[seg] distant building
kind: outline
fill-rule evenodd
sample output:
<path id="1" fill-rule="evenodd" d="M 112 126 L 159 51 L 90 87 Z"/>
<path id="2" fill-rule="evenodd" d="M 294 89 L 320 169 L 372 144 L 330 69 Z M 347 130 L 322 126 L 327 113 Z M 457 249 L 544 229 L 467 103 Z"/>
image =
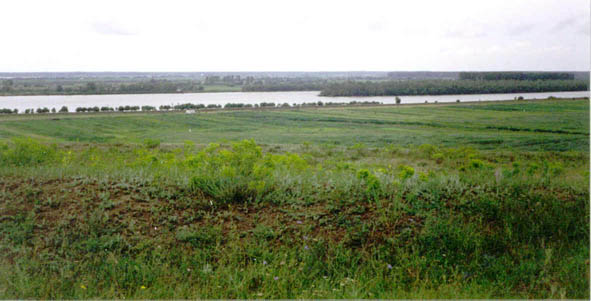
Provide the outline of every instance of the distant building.
<path id="1" fill-rule="evenodd" d="M 186 110 L 186 114 L 194 114 L 195 112 L 195 110 L 191 110 L 193 109 L 189 110 Z"/>

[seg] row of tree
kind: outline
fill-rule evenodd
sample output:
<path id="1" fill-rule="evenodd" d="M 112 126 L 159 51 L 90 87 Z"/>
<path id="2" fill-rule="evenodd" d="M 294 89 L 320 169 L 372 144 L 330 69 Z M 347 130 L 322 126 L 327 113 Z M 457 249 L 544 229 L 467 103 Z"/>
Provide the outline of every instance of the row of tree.
<path id="1" fill-rule="evenodd" d="M 481 81 L 479 80 L 422 80 L 420 81 L 393 81 L 371 82 L 351 81 L 340 83 L 336 83 L 329 85 L 321 91 L 320 96 L 384 96 L 407 95 L 439 95 L 462 94 L 518 93 L 539 92 L 576 91 L 584 91 L 589 89 L 589 82 L 578 80 L 536 80 L 532 81 L 510 80 Z"/>
<path id="2" fill-rule="evenodd" d="M 325 102 L 319 101 L 317 102 L 303 103 L 299 105 L 297 104 L 292 105 L 295 106 L 301 106 L 305 107 L 314 106 L 336 106 L 357 105 L 376 105 L 383 104 L 382 102 L 374 101 L 360 101 L 340 102 Z"/>
<path id="3" fill-rule="evenodd" d="M 317 101 L 319 102 L 314 102 L 298 104 L 294 103 L 290 105 L 289 103 L 278 104 L 271 102 L 263 102 L 259 104 L 228 103 L 223 106 L 218 104 L 211 104 L 207 105 L 201 104 L 194 104 L 188 103 L 171 106 L 172 105 L 162 105 L 157 108 L 153 106 L 126 106 L 112 107 L 104 106 L 100 107 L 96 106 L 92 107 L 77 107 L 74 111 L 78 113 L 91 112 L 112 112 L 116 111 L 123 112 L 148 111 L 162 111 L 185 110 L 208 109 L 235 108 L 250 108 L 287 107 L 291 107 L 295 108 L 300 107 L 307 107 L 314 106 L 318 107 L 325 106 L 367 105 L 375 105 L 382 104 L 382 102 L 374 101 L 362 101 L 340 102 L 327 102 Z M 68 106 L 63 106 L 58 111 L 54 108 L 50 109 L 46 107 L 34 109 L 26 109 L 23 113 L 28 114 L 58 113 L 68 113 L 69 111 Z M 3 108 L 5 109 L 0 109 L 0 114 L 17 114 L 19 110 Z"/>
<path id="4" fill-rule="evenodd" d="M 18 113 L 18 109 L 13 109 L 3 108 L 1 109 L 0 110 L 0 114 L 16 114 Z"/>
<path id="5" fill-rule="evenodd" d="M 459 72 L 459 80 L 574 80 L 575 78 L 574 73 L 560 72 Z"/>
<path id="6" fill-rule="evenodd" d="M 202 104 L 198 104 L 184 103 L 186 104 L 181 104 L 172 106 L 168 105 L 163 105 L 159 106 L 159 110 L 162 111 L 179 110 L 183 110 L 194 109 L 192 110 L 199 109 L 204 109 L 206 108 L 211 109 L 222 108 L 222 106 L 220 105 L 212 104 L 206 105 Z"/>
<path id="7" fill-rule="evenodd" d="M 303 78 L 269 78 L 261 79 L 251 82 L 247 82 L 243 85 L 242 90 L 243 92 L 260 91 L 318 91 L 325 87 L 328 83 L 333 82 L 326 79 L 314 77 L 305 77 Z"/>
<path id="8" fill-rule="evenodd" d="M 234 103 L 227 103 L 225 106 L 224 104 L 224 108 L 248 108 L 271 107 L 276 107 L 276 104 L 271 102 L 263 102 L 259 104 L 254 104 Z M 286 103 L 281 106 L 285 106 L 285 105 L 289 106 L 290 105 Z"/>
<path id="9" fill-rule="evenodd" d="M 57 113 L 58 111 L 54 108 L 50 109 L 46 107 L 42 107 L 44 108 L 30 109 L 25 109 L 24 114 L 33 114 L 38 113 L 36 114 L 53 113 Z M 60 113 L 67 112 L 69 112 L 68 111 L 67 107 L 63 106 L 59 111 Z M 18 113 L 18 109 L 17 111 L 15 108 L 14 113 Z"/>

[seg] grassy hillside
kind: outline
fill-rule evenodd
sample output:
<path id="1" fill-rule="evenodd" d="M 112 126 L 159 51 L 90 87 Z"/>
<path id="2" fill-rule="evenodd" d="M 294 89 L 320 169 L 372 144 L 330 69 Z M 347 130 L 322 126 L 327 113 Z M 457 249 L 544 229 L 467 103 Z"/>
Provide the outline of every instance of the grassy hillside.
<path id="1" fill-rule="evenodd" d="M 361 107 L 290 110 L 224 111 L 191 115 L 175 113 L 83 114 L 1 117 L 0 122 L 0 298 L 143 298 L 589 298 L 589 100 L 551 100 L 472 104 Z"/>

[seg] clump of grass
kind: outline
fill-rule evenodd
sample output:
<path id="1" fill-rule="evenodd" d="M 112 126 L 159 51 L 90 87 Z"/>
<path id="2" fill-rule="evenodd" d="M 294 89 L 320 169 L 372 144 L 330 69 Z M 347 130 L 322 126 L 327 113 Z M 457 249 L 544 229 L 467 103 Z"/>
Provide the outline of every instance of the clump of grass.
<path id="1" fill-rule="evenodd" d="M 471 168 L 476 169 L 480 169 L 485 167 L 485 163 L 482 160 L 478 159 L 471 159 L 468 165 L 470 169 Z"/>
<path id="2" fill-rule="evenodd" d="M 190 156 L 187 160 L 196 175 L 191 178 L 190 186 L 193 191 L 198 192 L 222 202 L 243 202 L 260 201 L 281 186 L 277 181 L 276 173 L 288 172 L 295 174 L 302 173 L 310 168 L 307 162 L 296 154 L 277 155 L 273 154 L 263 154 L 261 148 L 252 140 L 245 140 L 240 142 L 233 143 L 231 149 L 224 149 L 218 144 L 211 144 L 194 156 Z"/>
<path id="3" fill-rule="evenodd" d="M 144 144 L 146 148 L 152 149 L 156 148 L 160 146 L 161 141 L 156 139 L 147 138 L 145 139 L 144 140 Z"/>
<path id="4" fill-rule="evenodd" d="M 377 176 L 372 173 L 366 169 L 361 169 L 357 171 L 357 178 L 362 181 L 362 182 L 365 187 L 365 193 L 367 197 L 371 200 L 377 200 L 381 193 L 381 186 L 380 181 Z"/>
<path id="5" fill-rule="evenodd" d="M 442 163 L 444 159 L 444 155 L 441 153 L 434 153 L 431 157 L 431 159 L 435 160 L 438 163 L 436 164 L 440 164 Z"/>
<path id="6" fill-rule="evenodd" d="M 414 176 L 415 172 L 414 168 L 410 166 L 406 165 L 401 165 L 399 166 L 398 167 L 398 177 L 402 180 L 406 180 L 411 178 Z"/>

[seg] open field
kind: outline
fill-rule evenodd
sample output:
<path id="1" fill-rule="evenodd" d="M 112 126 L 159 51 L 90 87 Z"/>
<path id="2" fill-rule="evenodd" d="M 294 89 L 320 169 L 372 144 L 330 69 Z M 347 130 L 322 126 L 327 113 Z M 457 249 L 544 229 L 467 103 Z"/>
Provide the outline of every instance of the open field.
<path id="1" fill-rule="evenodd" d="M 0 298 L 479 298 L 589 298 L 589 99 L 291 109 L 225 110 L 196 113 L 115 113 L 0 116 Z"/>
<path id="2" fill-rule="evenodd" d="M 275 144 L 325 143 L 341 145 L 352 145 L 361 143 L 371 146 L 431 144 L 454 147 L 460 145 L 484 149 L 563 150 L 587 150 L 589 135 L 588 100 L 545 100 L 541 101 L 491 102 L 485 103 L 353 107 L 327 108 L 240 110 L 228 110 L 194 114 L 176 113 L 125 113 L 26 115 L 0 117 L 0 140 L 16 136 L 28 136 L 48 142 L 142 143 L 145 138 L 157 139 L 167 144 L 182 144 L 186 139 L 198 144 L 254 138 L 258 143 Z"/>

